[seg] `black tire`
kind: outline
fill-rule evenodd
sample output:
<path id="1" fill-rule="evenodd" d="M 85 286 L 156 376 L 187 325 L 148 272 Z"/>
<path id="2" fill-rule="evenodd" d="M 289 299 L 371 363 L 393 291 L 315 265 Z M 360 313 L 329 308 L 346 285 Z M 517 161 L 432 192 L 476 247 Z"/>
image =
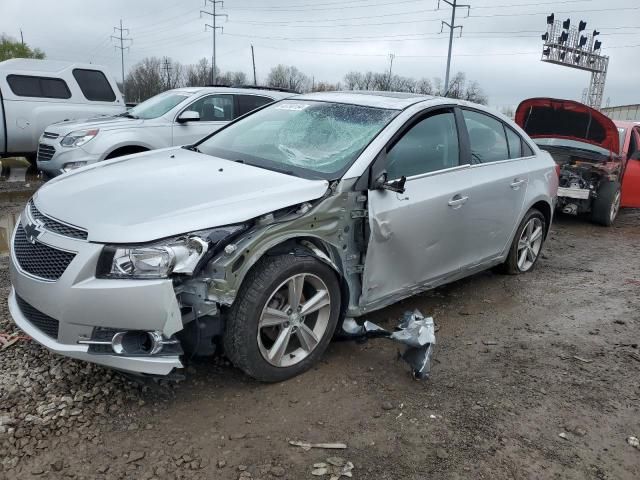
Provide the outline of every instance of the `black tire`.
<path id="1" fill-rule="evenodd" d="M 498 269 L 501 273 L 515 275 L 529 272 L 534 269 L 543 247 L 547 229 L 546 220 L 544 216 L 539 210 L 532 208 L 527 212 L 516 231 L 507 259 L 503 264 L 499 265 Z M 521 269 L 518 264 L 518 246 L 524 230 L 532 219 L 537 219 L 541 222 L 542 230 L 542 242 L 532 265 L 525 269 Z"/>
<path id="2" fill-rule="evenodd" d="M 255 379 L 265 382 L 279 382 L 297 375 L 309 369 L 321 356 L 330 342 L 340 315 L 341 307 L 341 290 L 336 274 L 327 264 L 311 256 L 305 257 L 291 255 L 265 256 L 254 266 L 245 279 L 227 316 L 224 337 L 224 347 L 226 355 L 233 364 Z M 260 350 L 258 342 L 258 324 L 263 309 L 276 289 L 291 276 L 304 273 L 316 276 L 326 285 L 331 299 L 329 318 L 325 332 L 315 348 L 302 360 L 291 366 L 281 367 L 273 365 L 266 360 Z"/>
<path id="3" fill-rule="evenodd" d="M 597 197 L 592 203 L 591 222 L 605 226 L 611 226 L 614 222 L 619 210 L 620 206 L 621 191 L 619 182 L 615 181 L 607 181 L 602 184 L 598 190 Z"/>
<path id="4" fill-rule="evenodd" d="M 30 163 L 32 167 L 37 167 L 37 158 L 36 154 L 29 154 L 24 157 L 29 163 Z"/>

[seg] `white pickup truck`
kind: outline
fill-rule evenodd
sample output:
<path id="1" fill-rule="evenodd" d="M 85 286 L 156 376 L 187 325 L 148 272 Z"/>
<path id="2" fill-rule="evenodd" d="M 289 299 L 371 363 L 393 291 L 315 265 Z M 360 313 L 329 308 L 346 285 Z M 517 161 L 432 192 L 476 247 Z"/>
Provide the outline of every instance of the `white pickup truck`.
<path id="1" fill-rule="evenodd" d="M 79 119 L 107 115 L 112 116 L 126 111 L 125 103 L 115 81 L 105 68 L 97 65 L 46 60 L 26 59 L 10 59 L 0 63 L 0 158 L 4 156 L 24 156 L 35 164 L 38 141 L 47 126 L 61 121 Z"/>

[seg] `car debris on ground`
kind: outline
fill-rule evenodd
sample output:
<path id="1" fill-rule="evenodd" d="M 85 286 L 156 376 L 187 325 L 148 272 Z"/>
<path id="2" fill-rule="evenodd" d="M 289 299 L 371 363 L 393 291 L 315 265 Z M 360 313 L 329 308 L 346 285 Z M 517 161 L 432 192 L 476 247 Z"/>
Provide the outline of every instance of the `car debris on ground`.
<path id="1" fill-rule="evenodd" d="M 353 339 L 386 338 L 404 344 L 406 348 L 400 357 L 411 366 L 413 378 L 424 380 L 429 379 L 431 367 L 431 359 L 435 342 L 435 331 L 433 318 L 425 316 L 417 309 L 412 312 L 405 312 L 395 331 L 391 332 L 370 321 L 366 321 L 361 325 L 351 318 L 345 319 L 342 328 L 347 337 Z"/>

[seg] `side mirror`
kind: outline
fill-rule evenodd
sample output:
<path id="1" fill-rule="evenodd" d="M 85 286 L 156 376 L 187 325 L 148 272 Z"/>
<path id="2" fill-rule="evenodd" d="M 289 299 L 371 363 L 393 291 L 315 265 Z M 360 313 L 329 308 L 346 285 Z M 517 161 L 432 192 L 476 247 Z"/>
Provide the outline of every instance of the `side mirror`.
<path id="1" fill-rule="evenodd" d="M 388 175 L 386 171 L 383 171 L 374 181 L 373 188 L 379 190 L 387 190 L 392 191 L 398 193 L 404 193 L 405 191 L 406 177 L 404 176 L 397 180 L 392 181 L 388 181 Z"/>
<path id="2" fill-rule="evenodd" d="M 178 123 L 183 123 L 195 121 L 200 121 L 200 116 L 199 112 L 195 111 L 187 110 L 182 113 L 177 119 Z"/>
<path id="3" fill-rule="evenodd" d="M 640 160 L 640 150 L 636 150 L 629 158 L 629 159 L 636 160 Z"/>

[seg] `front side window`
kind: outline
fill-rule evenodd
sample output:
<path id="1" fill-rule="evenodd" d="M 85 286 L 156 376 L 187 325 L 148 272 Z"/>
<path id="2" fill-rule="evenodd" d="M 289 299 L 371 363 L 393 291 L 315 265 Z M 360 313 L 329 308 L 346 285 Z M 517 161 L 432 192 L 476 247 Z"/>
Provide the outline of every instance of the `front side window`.
<path id="1" fill-rule="evenodd" d="M 191 93 L 187 92 L 181 92 L 169 91 L 157 95 L 139 104 L 128 111 L 125 115 L 132 118 L 149 119 L 157 118 L 165 114 L 191 96 Z"/>
<path id="2" fill-rule="evenodd" d="M 469 136 L 472 159 L 472 164 L 478 164 L 505 160 L 509 158 L 509 152 L 504 128 L 502 122 L 490 116 L 475 111 L 463 110 L 463 114 L 468 132 Z"/>
<path id="3" fill-rule="evenodd" d="M 186 109 L 190 111 L 197 111 L 200 115 L 200 121 L 231 121 L 234 117 L 234 103 L 232 95 L 209 95 L 201 98 L 196 101 Z"/>
<path id="4" fill-rule="evenodd" d="M 271 105 L 224 128 L 196 145 L 201 152 L 230 160 L 239 161 L 264 168 L 295 174 L 308 178 L 337 179 L 346 170 L 362 151 L 399 111 L 337 103 L 306 100 L 286 100 Z"/>
<path id="5" fill-rule="evenodd" d="M 116 96 L 112 88 L 103 72 L 97 70 L 81 69 L 73 69 L 73 75 L 86 99 L 90 101 L 97 101 L 112 102 L 116 100 Z"/>
<path id="6" fill-rule="evenodd" d="M 396 142 L 387 153 L 387 175 L 390 180 L 397 179 L 403 176 L 409 177 L 453 167 L 459 166 L 459 150 L 457 130 L 453 111 L 443 111 L 431 115 L 417 123 Z"/>
<path id="7" fill-rule="evenodd" d="M 60 99 L 67 99 L 71 97 L 71 93 L 65 81 L 58 78 L 29 76 L 25 75 L 8 75 L 7 81 L 13 93 L 18 96 L 27 97 L 49 98 Z"/>
<path id="8" fill-rule="evenodd" d="M 272 98 L 255 95 L 237 95 L 238 105 L 238 111 L 236 116 L 240 116 L 250 112 L 260 107 L 273 102 Z"/>

